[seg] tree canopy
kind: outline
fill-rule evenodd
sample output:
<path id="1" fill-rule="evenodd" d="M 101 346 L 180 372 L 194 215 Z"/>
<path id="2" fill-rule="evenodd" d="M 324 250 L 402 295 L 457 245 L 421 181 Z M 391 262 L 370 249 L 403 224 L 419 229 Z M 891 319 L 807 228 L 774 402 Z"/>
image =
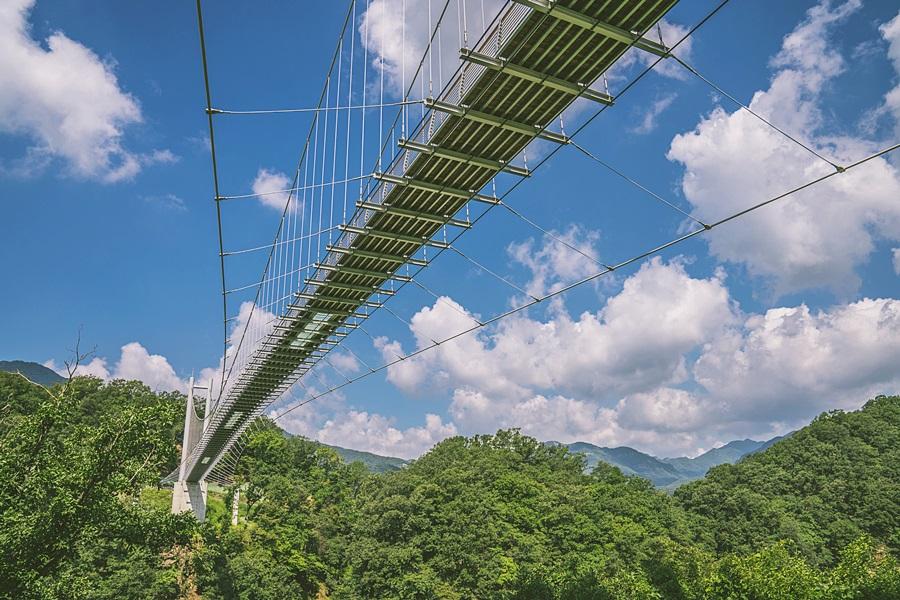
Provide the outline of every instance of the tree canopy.
<path id="1" fill-rule="evenodd" d="M 449 438 L 397 471 L 372 473 L 359 463 L 346 464 L 332 448 L 288 434 L 264 418 L 251 430 L 231 486 L 211 489 L 207 523 L 168 514 L 171 494 L 155 485 L 176 464 L 185 399 L 179 394 L 154 393 L 140 383 L 78 378 L 46 390 L 17 376 L 0 373 L 0 475 L 7 484 L 0 492 L 0 597 L 17 598 L 410 599 L 803 599 L 900 598 L 900 567 L 898 560 L 900 398 L 878 397 L 854 413 L 826 412 L 806 428 L 735 465 L 714 468 L 707 477 L 669 495 L 602 462 L 585 474 L 583 457 L 510 430 L 480 436 Z M 242 518 L 233 526 L 228 505 L 237 500 Z"/>

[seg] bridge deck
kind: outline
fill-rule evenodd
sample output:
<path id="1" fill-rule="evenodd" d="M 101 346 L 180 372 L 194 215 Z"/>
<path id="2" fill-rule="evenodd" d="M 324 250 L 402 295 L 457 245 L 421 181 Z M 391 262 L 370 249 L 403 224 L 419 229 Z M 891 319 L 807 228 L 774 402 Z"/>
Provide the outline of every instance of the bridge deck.
<path id="1" fill-rule="evenodd" d="M 501 60 L 500 66 L 468 61 L 422 121 L 404 150 L 399 151 L 384 177 L 373 188 L 315 274 L 247 366 L 228 387 L 208 429 L 189 458 L 187 481 L 197 481 L 206 477 L 217 462 L 258 414 L 299 379 L 325 350 L 320 347 L 346 325 L 353 314 L 367 314 L 367 303 L 377 302 L 376 292 L 463 208 L 465 204 L 537 136 L 541 128 L 553 122 L 576 98 L 571 92 L 547 84 L 560 80 L 579 87 L 594 83 L 628 48 L 628 43 L 598 26 L 591 30 L 548 9 L 557 6 L 628 32 L 647 32 L 677 0 L 560 0 L 550 5 L 544 0 L 519 0 L 506 6 L 474 52 Z M 550 76 L 543 82 L 523 77 L 521 71 Z"/>

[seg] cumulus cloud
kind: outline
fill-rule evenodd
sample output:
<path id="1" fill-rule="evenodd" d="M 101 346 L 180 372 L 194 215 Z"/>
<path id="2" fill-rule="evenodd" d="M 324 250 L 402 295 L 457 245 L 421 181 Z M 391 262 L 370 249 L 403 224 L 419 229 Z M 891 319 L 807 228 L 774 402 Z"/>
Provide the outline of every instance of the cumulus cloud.
<path id="1" fill-rule="evenodd" d="M 446 3 L 435 0 L 373 0 L 361 17 L 357 31 L 361 42 L 368 51 L 372 66 L 376 73 L 384 73 L 387 93 L 400 97 L 405 91 L 403 84 L 409 87 L 427 47 L 434 28 Z M 434 40 L 430 60 L 426 61 L 421 77 L 432 80 L 435 94 L 449 81 L 460 64 L 459 51 L 465 43 L 460 37 L 461 31 L 456 24 L 458 8 L 456 2 L 451 2 L 441 28 L 441 35 Z M 476 12 L 473 6 L 467 6 L 468 41 L 471 48 L 504 3 L 500 0 L 485 0 Z M 373 93 L 380 84 L 379 79 L 368 92 Z M 421 88 L 417 82 L 413 90 Z"/>
<path id="2" fill-rule="evenodd" d="M 432 386 L 472 387 L 489 395 L 522 397 L 534 389 L 589 396 L 614 393 L 625 394 L 683 380 L 686 376 L 683 355 L 735 319 L 734 310 L 721 274 L 707 279 L 690 278 L 679 261 L 667 263 L 655 258 L 624 282 L 622 291 L 609 299 L 598 313 L 584 312 L 575 319 L 561 310 L 546 322 L 522 316 L 503 321 L 494 331 L 464 336 L 388 368 L 388 380 L 410 394 L 425 382 Z M 410 321 L 418 349 L 472 326 L 462 307 L 449 308 L 450 298 L 419 311 Z M 392 359 L 385 348 L 402 353 L 401 346 L 384 342 L 379 345 L 386 360 Z"/>
<path id="3" fill-rule="evenodd" d="M 645 68 L 656 62 L 658 57 L 656 55 L 631 47 L 606 74 L 611 83 L 623 82 L 627 77 L 630 70 L 636 65 Z M 645 37 L 655 42 L 660 42 L 660 36 L 664 45 L 671 47 L 687 34 L 688 28 L 662 18 L 658 26 L 647 32 Z M 667 77 L 680 80 L 688 79 L 689 74 L 673 60 L 662 60 L 654 68 L 654 73 Z M 693 57 L 693 37 L 687 37 L 678 47 L 675 52 L 684 61 L 690 63 Z"/>
<path id="4" fill-rule="evenodd" d="M 888 22 L 882 25 L 879 30 L 882 36 L 889 44 L 888 56 L 893 63 L 895 71 L 900 75 L 900 11 L 898 15 Z M 887 93 L 884 99 L 883 110 L 892 113 L 895 123 L 894 133 L 900 136 L 900 83 L 899 83 Z"/>
<path id="5" fill-rule="evenodd" d="M 356 357 L 348 352 L 337 352 L 333 354 L 329 354 L 328 360 L 332 365 L 342 373 L 347 374 L 356 373 L 360 371 L 360 364 Z"/>
<path id="6" fill-rule="evenodd" d="M 291 181 L 286 174 L 279 171 L 260 168 L 252 184 L 252 193 L 258 195 L 258 200 L 264 205 L 279 211 L 283 211 L 289 198 L 289 192 L 285 191 L 291 187 Z"/>
<path id="7" fill-rule="evenodd" d="M 543 239 L 541 245 L 537 248 L 537 241 L 533 238 L 517 243 L 511 243 L 507 248 L 507 252 L 514 261 L 528 268 L 532 274 L 531 279 L 524 289 L 533 296 L 542 296 L 549 292 L 557 291 L 566 285 L 589 276 L 601 269 L 597 262 L 587 257 L 597 258 L 599 254 L 595 247 L 600 237 L 599 231 L 585 229 L 577 225 L 572 225 L 564 232 L 550 231 L 553 236 L 565 242 L 564 244 L 548 236 Z"/>
<path id="8" fill-rule="evenodd" d="M 639 124 L 631 129 L 632 132 L 639 134 L 647 134 L 655 130 L 657 126 L 659 117 L 674 101 L 678 94 L 672 93 L 663 96 L 652 103 L 649 108 L 645 111 Z"/>
<path id="9" fill-rule="evenodd" d="M 658 258 L 645 263 L 640 270 L 623 281 L 620 293 L 610 296 L 600 310 L 571 317 L 560 306 L 544 319 L 514 317 L 487 331 L 470 334 L 389 367 L 387 380 L 409 395 L 449 393 L 449 421 L 464 434 L 490 432 L 501 427 L 518 427 L 540 439 L 569 442 L 579 440 L 605 445 L 630 445 L 663 455 L 693 454 L 738 437 L 778 435 L 801 425 L 823 410 L 858 407 L 863 400 L 879 393 L 895 393 L 900 386 L 900 300 L 867 299 L 813 312 L 805 306 L 773 308 L 761 314 L 744 314 L 730 296 L 721 271 L 706 279 L 689 276 L 682 261 L 665 262 Z M 463 307 L 446 298 L 420 310 L 409 322 L 418 349 L 472 326 Z M 400 342 L 382 338 L 377 345 L 386 361 L 406 352 Z"/>
<path id="10" fill-rule="evenodd" d="M 900 358 L 900 301 L 893 299 L 865 299 L 814 313 L 806 305 L 771 309 L 762 314 L 749 316 L 742 325 L 710 342 L 699 357 L 694 368 L 695 379 L 708 393 L 724 405 L 722 417 L 734 420 L 767 421 L 775 417 L 788 421 L 802 420 L 828 407 L 856 407 L 865 396 L 877 393 L 894 392 L 900 387 L 900 373 L 896 367 Z"/>
<path id="11" fill-rule="evenodd" d="M 173 162 L 176 158 L 167 149 L 144 154 L 134 153 L 123 146 L 124 129 L 142 121 L 141 110 L 136 98 L 121 89 L 110 61 L 103 61 L 91 50 L 57 30 L 46 39 L 46 48 L 32 38 L 27 18 L 36 0 L 9 0 L 0 7 L 0 132 L 28 137 L 33 143 L 23 157 L 3 166 L 5 172 L 20 175 L 31 175 L 45 168 L 55 159 L 62 159 L 71 175 L 110 183 L 133 178 L 144 165 Z"/>
<path id="12" fill-rule="evenodd" d="M 327 421 L 311 436 L 322 442 L 376 453 L 404 458 L 415 458 L 443 439 L 457 434 L 456 427 L 451 423 L 445 424 L 438 415 L 426 414 L 424 426 L 399 429 L 394 425 L 394 420 L 381 415 L 351 410 Z"/>
<path id="13" fill-rule="evenodd" d="M 900 174 L 886 159 L 876 159 L 861 167 L 744 218 L 739 224 L 723 226 L 706 236 L 712 253 L 719 259 L 744 265 L 751 274 L 770 282 L 776 295 L 810 288 L 827 287 L 843 297 L 853 293 L 860 283 L 855 268 L 868 259 L 878 238 L 900 239 Z M 834 170 L 829 166 L 742 110 L 730 113 L 718 106 L 691 131 L 674 137 L 667 157 L 684 165 L 682 188 L 697 217 L 709 223 Z M 810 9 L 805 20 L 784 39 L 781 50 L 771 62 L 776 71 L 767 89 L 755 92 L 749 106 L 840 164 L 847 164 L 876 150 L 877 144 L 867 140 L 827 135 L 821 105 L 824 86 L 845 69 L 845 61 L 831 41 L 831 31 L 859 7 L 859 1 L 839 5 L 821 4 Z"/>
<path id="14" fill-rule="evenodd" d="M 107 380 L 121 379 L 141 381 L 154 390 L 167 391 L 186 391 L 188 383 L 177 376 L 176 372 L 166 358 L 162 355 L 152 354 L 138 342 L 132 342 L 123 346 L 118 360 L 114 363 L 107 358 L 99 357 L 94 357 L 87 363 L 78 366 L 74 374 L 80 376 L 92 376 Z M 67 370 L 51 359 L 43 364 L 65 376 Z"/>

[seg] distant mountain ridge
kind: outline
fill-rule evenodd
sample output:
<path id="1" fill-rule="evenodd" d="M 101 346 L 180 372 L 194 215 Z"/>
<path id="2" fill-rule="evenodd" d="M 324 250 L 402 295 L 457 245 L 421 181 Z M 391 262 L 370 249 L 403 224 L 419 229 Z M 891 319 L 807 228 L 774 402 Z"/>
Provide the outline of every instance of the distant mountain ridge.
<path id="1" fill-rule="evenodd" d="M 747 439 L 733 441 L 695 457 L 658 458 L 629 447 L 601 447 L 585 442 L 577 442 L 566 445 L 571 452 L 584 454 L 588 471 L 602 461 L 618 468 L 625 474 L 638 476 L 648 479 L 657 487 L 673 490 L 682 484 L 704 477 L 710 468 L 723 464 L 733 464 L 748 455 L 765 450 L 785 436 L 781 436 L 765 441 L 759 441 Z M 560 445 L 557 441 L 548 444 Z"/>
<path id="2" fill-rule="evenodd" d="M 763 451 L 784 437 L 780 436 L 766 441 L 759 441 L 748 439 L 732 441 L 720 447 L 712 449 L 696 457 L 658 458 L 629 447 L 601 447 L 585 442 L 575 442 L 567 445 L 570 451 L 584 454 L 589 471 L 601 460 L 618 468 L 625 474 L 643 477 L 649 480 L 657 487 L 671 490 L 687 482 L 703 478 L 711 468 L 723 464 L 734 464 L 747 455 Z M 331 445 L 322 444 L 335 450 L 346 463 L 362 462 L 369 471 L 379 473 L 394 471 L 405 467 L 410 461 L 401 458 L 388 456 Z M 27 361 L 0 361 L 0 371 L 22 374 L 33 382 L 47 386 L 66 381 L 58 373 L 38 363 Z M 562 445 L 552 441 L 547 443 L 553 445 Z"/>
<path id="3" fill-rule="evenodd" d="M 14 373 L 19 372 L 31 381 L 46 386 L 53 385 L 65 381 L 65 378 L 61 376 L 53 370 L 38 363 L 28 361 L 15 360 L 11 361 L 0 361 L 0 371 Z"/>
<path id="4" fill-rule="evenodd" d="M 703 478 L 711 468 L 724 464 L 735 464 L 746 456 L 763 451 L 787 436 L 779 436 L 763 442 L 749 439 L 732 441 L 720 447 L 712 449 L 694 458 L 683 457 L 659 458 L 629 447 L 601 447 L 585 442 L 576 442 L 566 445 L 571 452 L 584 454 L 586 461 L 586 470 L 591 470 L 601 461 L 616 467 L 627 475 L 642 477 L 649 480 L 658 488 L 673 490 L 685 483 Z M 326 444 L 321 444 L 336 451 L 346 463 L 362 462 L 369 471 L 379 473 L 389 472 L 404 468 L 410 461 L 402 458 L 387 456 Z M 548 445 L 564 445 L 551 440 Z"/>
<path id="5" fill-rule="evenodd" d="M 359 462 L 363 463 L 370 472 L 381 473 L 393 471 L 400 469 L 407 465 L 409 461 L 396 457 L 384 456 L 364 451 L 355 450 L 327 444 L 321 444 L 332 449 L 347 463 Z"/>

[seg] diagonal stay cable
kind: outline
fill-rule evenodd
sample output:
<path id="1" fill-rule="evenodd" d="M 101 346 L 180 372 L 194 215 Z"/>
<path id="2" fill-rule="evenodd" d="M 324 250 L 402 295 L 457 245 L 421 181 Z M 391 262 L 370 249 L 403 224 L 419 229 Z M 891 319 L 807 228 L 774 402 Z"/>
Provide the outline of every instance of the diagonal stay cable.
<path id="1" fill-rule="evenodd" d="M 322 188 L 334 185 L 339 185 L 365 179 L 370 178 L 372 174 L 360 175 L 362 176 L 349 177 L 344 179 L 294 187 L 281 190 L 275 190 L 264 192 L 221 196 L 220 200 L 233 200 L 240 199 L 257 198 L 306 190 Z"/>
<path id="2" fill-rule="evenodd" d="M 564 240 L 564 239 L 543 227 L 506 203 L 502 200 L 499 200 L 499 203 L 510 212 L 548 237 L 573 251 L 590 260 L 601 267 L 609 268 L 609 266 L 601 261 L 591 254 Z"/>
<path id="3" fill-rule="evenodd" d="M 703 227 L 707 227 L 707 224 L 698 219 L 686 211 L 649 189 L 633 178 L 604 161 L 588 150 L 574 141 L 570 139 L 568 143 L 586 156 L 604 167 L 636 187 L 640 189 L 679 213 Z"/>
<path id="4" fill-rule="evenodd" d="M 481 270 L 485 271 L 502 282 L 531 298 L 537 300 L 537 298 L 519 286 L 511 282 L 507 279 L 483 265 L 478 261 L 468 256 L 456 247 L 452 245 L 448 248 L 453 251 L 466 260 L 470 262 Z"/>
<path id="5" fill-rule="evenodd" d="M 830 165 L 839 172 L 844 168 L 824 156 L 812 148 L 786 132 L 759 114 L 727 92 L 676 55 L 670 51 L 669 55 L 684 68 L 704 82 L 713 89 L 724 96 L 759 120 L 799 146 Z"/>
<path id="6" fill-rule="evenodd" d="M 557 290 L 487 319 L 484 323 L 467 328 L 433 344 L 411 352 L 396 360 L 385 363 L 369 373 L 362 374 L 349 381 L 336 385 L 293 406 L 272 417 L 273 421 L 278 420 L 293 411 L 319 398 L 367 377 L 374 373 L 387 369 L 400 362 L 429 351 L 439 346 L 485 327 L 529 308 L 550 298 L 561 295 L 614 271 L 654 255 L 722 225 L 730 222 L 801 191 L 814 186 L 835 176 L 839 175 L 900 148 L 899 142 L 846 166 L 842 171 L 834 171 L 807 182 L 783 193 L 753 205 L 710 224 L 706 227 L 696 229 L 662 244 L 633 256 L 607 269 L 597 272 Z"/>
<path id="7" fill-rule="evenodd" d="M 332 106 L 308 108 L 273 109 L 249 110 L 211 109 L 214 114 L 237 115 L 254 115 L 277 114 L 304 113 L 316 113 L 328 111 L 359 110 L 387 107 L 403 106 L 423 104 L 424 100 L 419 99 L 415 100 L 405 100 L 393 102 L 367 104 L 348 106 Z"/>

